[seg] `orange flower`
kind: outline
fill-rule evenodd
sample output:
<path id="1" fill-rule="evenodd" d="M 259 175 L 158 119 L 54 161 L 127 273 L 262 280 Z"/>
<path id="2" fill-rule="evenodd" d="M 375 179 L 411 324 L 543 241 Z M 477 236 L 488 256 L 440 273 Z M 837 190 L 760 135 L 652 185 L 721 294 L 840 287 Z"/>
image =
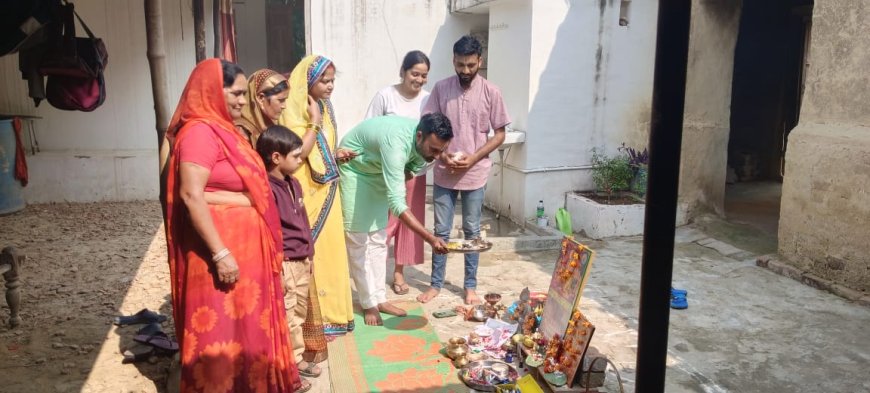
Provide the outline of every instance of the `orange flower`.
<path id="1" fill-rule="evenodd" d="M 426 340 L 421 338 L 405 335 L 391 335 L 384 340 L 376 341 L 373 345 L 373 349 L 368 352 L 368 355 L 379 357 L 385 362 L 391 362 L 406 361 L 411 357 L 425 351 L 426 347 Z"/>
<path id="2" fill-rule="evenodd" d="M 401 393 L 440 392 L 444 391 L 445 386 L 445 376 L 433 369 L 421 370 L 410 368 L 398 373 L 389 373 L 384 380 L 375 383 L 375 385 L 382 393 Z"/>
<path id="3" fill-rule="evenodd" d="M 260 355 L 257 359 L 251 366 L 248 372 L 248 383 L 253 393 L 267 393 L 269 385 L 275 385 L 277 380 L 274 368 L 270 367 L 268 357 L 265 355 Z"/>
<path id="4" fill-rule="evenodd" d="M 261 293 L 261 289 L 257 283 L 250 279 L 245 278 L 238 281 L 230 292 L 226 296 L 224 300 L 224 310 L 227 316 L 233 319 L 240 319 L 253 312 L 259 300 Z"/>
<path id="5" fill-rule="evenodd" d="M 271 324 L 272 313 L 270 308 L 265 308 L 262 312 L 260 316 L 259 323 L 260 328 L 264 331 L 267 337 L 271 338 L 273 334 Z"/>
<path id="6" fill-rule="evenodd" d="M 217 321 L 217 314 L 214 310 L 207 306 L 201 306 L 192 314 L 190 324 L 194 331 L 198 333 L 205 333 L 211 331 L 214 327 Z"/>
<path id="7" fill-rule="evenodd" d="M 196 388 L 201 390 L 204 393 L 224 393 L 233 389 L 234 380 L 241 370 L 243 359 L 239 356 L 243 350 L 240 344 L 232 341 L 229 342 L 220 342 L 209 345 L 201 352 L 193 370 L 193 375 Z"/>
<path id="8" fill-rule="evenodd" d="M 198 342 L 197 336 L 191 332 L 187 329 L 184 329 L 183 343 L 182 354 L 183 363 L 188 364 L 192 361 L 195 355 Z"/>

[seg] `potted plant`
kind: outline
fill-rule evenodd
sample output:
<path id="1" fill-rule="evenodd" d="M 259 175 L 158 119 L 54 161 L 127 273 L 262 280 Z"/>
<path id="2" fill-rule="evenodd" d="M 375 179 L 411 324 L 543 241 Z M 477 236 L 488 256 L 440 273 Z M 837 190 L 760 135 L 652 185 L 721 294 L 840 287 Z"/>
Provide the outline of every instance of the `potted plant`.
<path id="1" fill-rule="evenodd" d="M 642 198 L 645 196 L 647 185 L 647 172 L 649 156 L 648 150 L 645 148 L 641 151 L 627 146 L 623 143 L 621 147 L 618 150 L 627 154 L 630 168 L 632 169 L 633 175 L 630 186 L 630 190 Z"/>
<path id="2" fill-rule="evenodd" d="M 617 192 L 629 189 L 634 173 L 630 164 L 630 157 L 625 154 L 621 154 L 611 157 L 600 154 L 593 147 L 592 152 L 592 179 L 596 187 L 597 192 L 606 194 L 608 203 Z"/>

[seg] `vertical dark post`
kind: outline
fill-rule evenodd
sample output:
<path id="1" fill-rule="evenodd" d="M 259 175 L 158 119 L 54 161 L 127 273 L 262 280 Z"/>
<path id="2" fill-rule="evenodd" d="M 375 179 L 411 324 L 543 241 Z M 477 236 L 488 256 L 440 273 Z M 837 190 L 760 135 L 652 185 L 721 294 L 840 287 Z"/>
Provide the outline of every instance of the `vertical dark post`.
<path id="1" fill-rule="evenodd" d="M 213 37 L 214 41 L 213 50 L 213 56 L 217 58 L 223 58 L 222 50 L 221 33 L 222 27 L 220 21 L 220 0 L 213 0 L 212 5 L 212 11 Z"/>
<path id="2" fill-rule="evenodd" d="M 192 0 L 193 4 L 193 10 L 195 37 L 196 63 L 203 61 L 206 57 L 206 49 L 205 26 L 204 4 L 204 0 Z"/>
<path id="3" fill-rule="evenodd" d="M 691 0 L 659 0 L 651 126 L 649 145 L 649 175 L 645 219 L 641 278 L 636 385 L 636 392 L 664 392 L 669 321 L 669 299 L 673 265 L 674 243 L 680 161 L 691 9 Z"/>

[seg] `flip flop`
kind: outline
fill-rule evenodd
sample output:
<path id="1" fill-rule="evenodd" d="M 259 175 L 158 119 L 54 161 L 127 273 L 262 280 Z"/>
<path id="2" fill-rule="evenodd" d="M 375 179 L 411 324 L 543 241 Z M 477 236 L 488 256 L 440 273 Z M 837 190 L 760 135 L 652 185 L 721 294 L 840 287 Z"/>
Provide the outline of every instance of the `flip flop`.
<path id="1" fill-rule="evenodd" d="M 316 378 L 320 376 L 322 372 L 322 370 L 315 371 L 316 364 L 312 362 L 306 362 L 309 366 L 305 368 L 300 368 L 298 364 L 297 365 L 298 370 L 299 374 L 303 376 Z"/>
<path id="2" fill-rule="evenodd" d="M 152 347 L 139 347 L 135 350 L 129 349 L 123 352 L 123 357 L 122 364 L 136 363 L 149 360 L 153 356 L 155 356 L 156 349 Z"/>
<path id="3" fill-rule="evenodd" d="M 162 326 L 159 322 L 153 322 L 140 329 L 136 332 L 136 336 L 137 335 L 151 336 L 157 333 L 163 333 Z"/>
<path id="4" fill-rule="evenodd" d="M 133 349 L 124 350 L 123 355 L 122 364 L 138 363 L 144 361 L 155 362 L 157 357 L 163 357 L 172 356 L 176 351 L 168 351 L 154 347 L 137 346 Z"/>
<path id="5" fill-rule="evenodd" d="M 140 343 L 150 345 L 156 348 L 168 351 L 178 351 L 179 348 L 178 343 L 168 337 L 164 332 L 161 331 L 151 335 L 140 335 L 134 336 L 133 340 Z"/>
<path id="6" fill-rule="evenodd" d="M 400 283 L 393 282 L 392 286 L 391 287 L 395 294 L 400 295 L 404 295 L 408 293 L 410 289 L 407 283 L 403 283 L 399 284 Z"/>
<path id="7" fill-rule="evenodd" d="M 166 321 L 168 317 L 156 313 L 145 308 L 133 315 L 127 316 L 120 316 L 114 317 L 113 321 L 114 325 L 123 326 L 138 324 L 148 324 L 156 322 L 160 323 Z"/>

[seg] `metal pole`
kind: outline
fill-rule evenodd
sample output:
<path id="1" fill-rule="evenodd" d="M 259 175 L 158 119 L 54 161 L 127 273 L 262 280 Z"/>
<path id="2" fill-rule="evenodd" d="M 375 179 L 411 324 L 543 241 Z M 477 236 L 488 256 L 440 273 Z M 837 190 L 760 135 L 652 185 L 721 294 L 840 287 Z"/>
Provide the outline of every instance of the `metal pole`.
<path id="1" fill-rule="evenodd" d="M 649 176 L 646 202 L 641 277 L 636 386 L 635 392 L 664 392 L 669 321 L 669 303 L 673 264 L 674 243 L 680 161 L 691 9 L 691 0 L 659 0 L 650 138 L 649 136 Z"/>

